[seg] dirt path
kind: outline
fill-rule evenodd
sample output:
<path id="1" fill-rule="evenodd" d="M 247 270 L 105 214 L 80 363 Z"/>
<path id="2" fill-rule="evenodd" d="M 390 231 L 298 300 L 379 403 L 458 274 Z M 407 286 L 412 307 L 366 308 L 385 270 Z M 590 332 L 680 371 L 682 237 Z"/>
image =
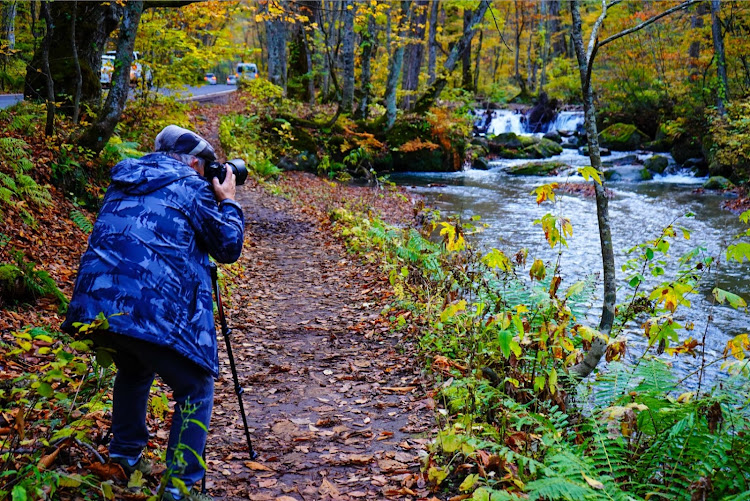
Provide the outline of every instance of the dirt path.
<path id="1" fill-rule="evenodd" d="M 217 384 L 215 409 L 207 451 L 209 493 L 221 499 L 282 500 L 345 499 L 410 499 L 427 495 L 419 468 L 419 452 L 423 451 L 434 416 L 412 354 L 398 346 L 399 339 L 390 334 L 380 315 L 387 284 L 375 269 L 364 268 L 333 239 L 321 232 L 316 217 L 281 198 L 268 195 L 256 186 L 245 186 L 237 192 L 246 217 L 246 245 L 241 261 L 245 271 L 233 293 L 227 317 L 233 332 L 233 346 L 257 459 L 250 462 L 224 343 L 220 342 L 221 377 Z"/>

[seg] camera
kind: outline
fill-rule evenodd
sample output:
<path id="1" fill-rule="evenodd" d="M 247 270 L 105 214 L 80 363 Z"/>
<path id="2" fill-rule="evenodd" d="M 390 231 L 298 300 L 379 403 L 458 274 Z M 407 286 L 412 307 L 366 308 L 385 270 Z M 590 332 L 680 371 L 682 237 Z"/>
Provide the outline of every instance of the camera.
<path id="1" fill-rule="evenodd" d="M 236 176 L 236 185 L 243 185 L 247 177 L 248 173 L 245 162 L 240 159 L 232 159 L 223 164 L 216 162 L 211 163 L 206 166 L 204 170 L 204 176 L 210 183 L 214 177 L 218 178 L 219 182 L 223 183 L 226 177 L 227 171 L 227 167 L 230 167 Z"/>

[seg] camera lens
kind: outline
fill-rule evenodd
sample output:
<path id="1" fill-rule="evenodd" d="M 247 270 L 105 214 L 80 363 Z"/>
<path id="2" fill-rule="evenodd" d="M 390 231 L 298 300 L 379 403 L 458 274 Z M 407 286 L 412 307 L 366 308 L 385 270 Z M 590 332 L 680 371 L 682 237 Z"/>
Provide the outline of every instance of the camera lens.
<path id="1" fill-rule="evenodd" d="M 226 162 L 226 166 L 230 166 L 236 177 L 236 185 L 243 185 L 247 179 L 248 173 L 245 162 L 240 159 L 233 159 Z"/>

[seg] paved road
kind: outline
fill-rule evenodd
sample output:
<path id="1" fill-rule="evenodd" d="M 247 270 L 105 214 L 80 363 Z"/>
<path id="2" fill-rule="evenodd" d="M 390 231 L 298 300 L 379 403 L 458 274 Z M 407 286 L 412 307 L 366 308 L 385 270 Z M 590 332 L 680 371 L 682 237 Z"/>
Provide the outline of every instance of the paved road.
<path id="1" fill-rule="evenodd" d="M 23 99 L 23 94 L 0 94 L 0 109 L 3 109 L 9 107 Z"/>
<path id="2" fill-rule="evenodd" d="M 202 101 L 213 100 L 236 90 L 236 86 L 232 85 L 225 85 L 205 85 L 176 90 L 168 89 L 160 89 L 159 92 L 166 95 L 176 95 L 185 100 Z M 0 109 L 9 107 L 23 99 L 23 94 L 0 94 Z"/>

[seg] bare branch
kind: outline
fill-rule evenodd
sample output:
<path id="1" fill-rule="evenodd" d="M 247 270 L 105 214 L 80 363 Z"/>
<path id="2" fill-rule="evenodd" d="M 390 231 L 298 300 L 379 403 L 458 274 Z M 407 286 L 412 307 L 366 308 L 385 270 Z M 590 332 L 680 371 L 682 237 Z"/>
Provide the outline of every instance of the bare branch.
<path id="1" fill-rule="evenodd" d="M 678 5 L 663 12 L 653 16 L 640 24 L 611 36 L 602 41 L 597 44 L 598 48 L 608 44 L 615 40 L 632 33 L 640 30 L 657 21 L 662 18 L 667 16 L 675 12 L 686 8 L 701 1 L 702 0 L 687 0 Z"/>

